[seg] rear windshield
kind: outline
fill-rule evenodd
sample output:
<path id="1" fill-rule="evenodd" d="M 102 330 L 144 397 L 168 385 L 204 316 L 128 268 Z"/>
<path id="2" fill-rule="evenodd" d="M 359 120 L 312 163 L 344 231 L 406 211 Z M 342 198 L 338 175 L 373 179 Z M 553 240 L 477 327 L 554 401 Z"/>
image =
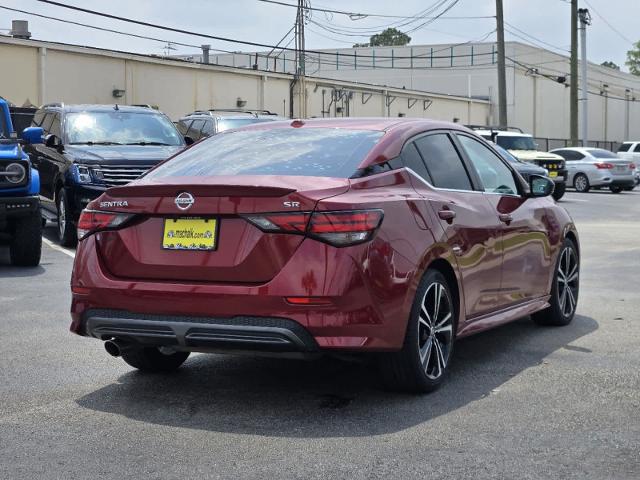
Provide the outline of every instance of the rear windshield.
<path id="1" fill-rule="evenodd" d="M 259 123 L 277 120 L 277 118 L 265 118 L 250 117 L 246 118 L 223 118 L 218 120 L 217 129 L 218 132 L 224 131 L 228 130 L 242 127 L 251 124 L 255 123 Z"/>
<path id="2" fill-rule="evenodd" d="M 258 175 L 292 175 L 348 178 L 354 174 L 362 160 L 382 136 L 384 132 L 325 128 L 278 128 L 266 130 L 240 130 L 214 136 L 197 144 L 150 172 L 146 178 L 159 178 L 181 176 Z"/>
<path id="3" fill-rule="evenodd" d="M 615 153 L 602 149 L 590 149 L 592 150 L 588 150 L 591 155 L 596 158 L 608 158 L 613 159 L 618 157 Z"/>
<path id="4" fill-rule="evenodd" d="M 628 152 L 632 144 L 630 143 L 625 143 L 621 145 L 620 145 L 617 151 L 620 152 Z"/>

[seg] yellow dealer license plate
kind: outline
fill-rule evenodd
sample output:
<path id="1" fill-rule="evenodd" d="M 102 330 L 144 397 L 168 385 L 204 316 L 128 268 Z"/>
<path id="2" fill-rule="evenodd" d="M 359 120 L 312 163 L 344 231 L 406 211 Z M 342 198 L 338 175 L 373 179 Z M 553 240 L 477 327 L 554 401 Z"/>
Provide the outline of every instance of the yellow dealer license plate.
<path id="1" fill-rule="evenodd" d="M 552 171 L 549 172 L 549 177 L 554 178 L 552 177 L 556 177 L 558 176 L 558 172 Z"/>
<path id="2" fill-rule="evenodd" d="M 173 219 L 165 219 L 162 245 L 163 249 L 201 251 L 206 251 L 215 250 L 217 246 L 217 229 L 218 223 L 217 219 L 189 218 L 177 218 Z"/>

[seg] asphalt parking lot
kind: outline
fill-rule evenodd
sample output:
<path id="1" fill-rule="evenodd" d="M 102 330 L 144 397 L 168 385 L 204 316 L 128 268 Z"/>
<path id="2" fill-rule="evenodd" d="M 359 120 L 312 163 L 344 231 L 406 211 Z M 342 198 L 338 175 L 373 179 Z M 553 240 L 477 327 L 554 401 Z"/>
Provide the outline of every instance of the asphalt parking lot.
<path id="1" fill-rule="evenodd" d="M 540 328 L 527 319 L 458 342 L 450 378 L 443 388 L 431 395 L 415 396 L 390 393 L 381 389 L 375 373 L 366 365 L 327 359 L 312 362 L 199 355 L 191 357 L 178 373 L 167 376 L 142 375 L 105 353 L 101 343 L 68 334 L 72 253 L 44 245 L 41 267 L 23 270 L 8 266 L 7 252 L 0 249 L 0 332 L 2 359 L 0 374 L 0 479 L 66 478 L 364 478 L 540 479 L 545 478 L 640 479 L 640 191 L 615 195 L 608 192 L 568 193 L 560 203 L 573 215 L 581 237 L 582 257 L 581 290 L 577 318 L 565 328 Z"/>

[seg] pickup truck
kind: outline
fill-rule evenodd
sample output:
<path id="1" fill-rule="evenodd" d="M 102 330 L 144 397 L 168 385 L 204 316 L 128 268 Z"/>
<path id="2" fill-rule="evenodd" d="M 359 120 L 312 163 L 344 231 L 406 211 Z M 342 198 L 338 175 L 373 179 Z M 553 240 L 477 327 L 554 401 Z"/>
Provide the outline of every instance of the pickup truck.
<path id="1" fill-rule="evenodd" d="M 627 141 L 621 144 L 617 150 L 617 154 L 620 158 L 634 161 L 635 169 L 636 187 L 640 182 L 640 141 L 638 142 Z M 634 188 L 628 188 L 629 191 Z"/>
<path id="2" fill-rule="evenodd" d="M 0 98 L 0 242 L 8 243 L 11 264 L 18 266 L 35 266 L 39 264 L 41 255 L 42 227 L 39 198 L 40 181 L 38 172 L 33 169 L 28 156 L 22 149 L 22 145 L 42 143 L 43 129 L 30 127 L 23 130 L 22 139 L 18 139 L 13 127 L 8 104 L 5 100 Z"/>

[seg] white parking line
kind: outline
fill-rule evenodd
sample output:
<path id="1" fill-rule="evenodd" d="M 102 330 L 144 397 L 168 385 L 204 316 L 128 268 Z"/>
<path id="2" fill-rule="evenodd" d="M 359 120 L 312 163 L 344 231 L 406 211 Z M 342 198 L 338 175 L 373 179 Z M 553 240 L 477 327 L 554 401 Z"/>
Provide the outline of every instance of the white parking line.
<path id="1" fill-rule="evenodd" d="M 71 258 L 75 258 L 75 253 L 73 250 L 67 249 L 56 244 L 46 238 L 42 238 L 43 243 L 44 243 L 53 249 L 61 252 L 71 257 Z"/>

